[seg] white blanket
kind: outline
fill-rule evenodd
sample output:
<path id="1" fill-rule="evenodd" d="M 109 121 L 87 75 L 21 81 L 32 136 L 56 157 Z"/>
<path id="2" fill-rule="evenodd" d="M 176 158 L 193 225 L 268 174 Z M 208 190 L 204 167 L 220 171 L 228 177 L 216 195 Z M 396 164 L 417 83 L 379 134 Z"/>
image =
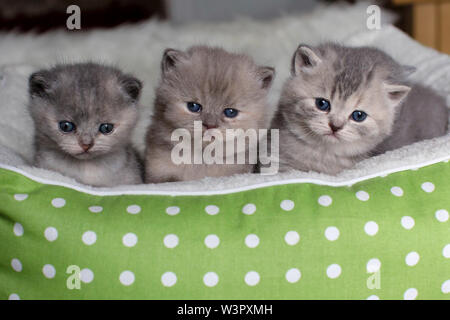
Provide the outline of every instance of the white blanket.
<path id="1" fill-rule="evenodd" d="M 84 189 L 95 189 L 88 186 L 83 186 L 60 174 L 28 166 L 24 163 L 32 158 L 33 126 L 27 110 L 27 77 L 33 70 L 50 66 L 57 62 L 89 60 L 112 63 L 128 72 L 132 72 L 145 82 L 141 103 L 141 116 L 133 141 L 137 148 L 142 152 L 144 148 L 144 133 L 150 121 L 155 86 L 159 78 L 160 62 L 163 49 L 169 47 L 184 49 L 194 44 L 218 45 L 232 51 L 249 53 L 258 63 L 274 66 L 277 71 L 276 80 L 271 91 L 271 104 L 275 108 L 282 84 L 288 75 L 291 56 L 299 43 L 315 44 L 325 40 L 332 40 L 355 46 L 372 45 L 381 48 L 402 63 L 416 66 L 417 70 L 410 79 L 433 87 L 446 97 L 450 106 L 450 57 L 420 45 L 390 24 L 394 19 L 393 14 L 382 12 L 382 30 L 368 30 L 366 24 L 368 3 L 361 3 L 353 6 L 339 5 L 321 7 L 308 14 L 286 17 L 270 21 L 239 20 L 234 22 L 217 24 L 212 23 L 177 26 L 153 20 L 133 26 L 123 26 L 112 30 L 75 33 L 60 31 L 38 35 L 0 34 L 0 80 L 0 165 L 18 167 L 25 173 L 42 181 L 77 186 Z M 199 181 L 133 186 L 119 186 L 110 191 L 156 190 L 195 191 L 227 190 L 242 186 L 251 186 L 271 182 L 307 180 L 332 184 L 354 182 L 369 176 L 384 174 L 406 168 L 414 167 L 450 158 L 450 133 L 447 136 L 414 144 L 361 162 L 355 168 L 343 172 L 335 177 L 314 173 L 293 172 L 271 176 L 248 174 L 222 178 L 207 178 Z"/>

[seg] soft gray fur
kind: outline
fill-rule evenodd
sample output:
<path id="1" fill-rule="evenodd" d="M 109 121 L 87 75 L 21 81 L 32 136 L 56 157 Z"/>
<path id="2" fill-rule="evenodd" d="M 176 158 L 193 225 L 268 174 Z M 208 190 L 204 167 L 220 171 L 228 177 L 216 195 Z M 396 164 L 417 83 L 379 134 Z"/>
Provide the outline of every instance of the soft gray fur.
<path id="1" fill-rule="evenodd" d="M 445 99 L 429 88 L 418 84 L 413 84 L 411 89 L 405 102 L 401 105 L 401 109 L 397 115 L 391 135 L 381 143 L 373 150 L 373 154 L 380 154 L 419 141 L 445 135 L 448 128 L 448 109 L 446 105 Z"/>
<path id="2" fill-rule="evenodd" d="M 56 171 L 73 178 L 82 183 L 94 186 L 111 186 L 142 183 L 142 167 L 135 151 L 131 146 L 131 133 L 136 124 L 138 114 L 137 105 L 142 85 L 140 81 L 131 75 L 124 74 L 116 68 L 93 63 L 60 64 L 50 69 L 42 70 L 32 74 L 29 79 L 30 111 L 36 127 L 35 140 L 35 166 Z M 77 128 L 71 132 L 63 132 L 58 124 L 62 121 L 71 121 Z M 106 123 L 113 124 L 113 130 L 105 135 L 99 131 L 100 125 Z"/>
<path id="3" fill-rule="evenodd" d="M 332 43 L 327 43 L 314 47 L 300 45 L 293 56 L 292 63 L 291 76 L 285 83 L 279 103 L 279 107 L 271 126 L 280 130 L 280 171 L 286 171 L 292 169 L 337 174 L 342 170 L 351 167 L 358 161 L 371 155 L 382 153 L 418 141 L 443 135 L 447 132 L 448 112 L 444 99 L 431 90 L 422 86 L 408 83 L 407 77 L 414 69 L 400 65 L 385 53 L 375 48 L 369 47 L 351 48 Z M 330 101 L 331 107 L 328 111 L 319 110 L 315 104 L 315 98 L 324 98 Z M 368 116 L 363 122 L 356 122 L 350 117 L 354 110 L 364 111 Z"/>
<path id="4" fill-rule="evenodd" d="M 171 151 L 178 142 L 172 142 L 171 137 L 173 130 L 180 128 L 188 130 L 193 137 L 194 121 L 202 121 L 204 134 L 210 131 L 210 127 L 215 128 L 225 137 L 225 129 L 255 129 L 268 128 L 270 124 L 269 107 L 267 100 L 267 95 L 275 73 L 273 68 L 256 65 L 248 55 L 230 53 L 220 48 L 201 46 L 195 46 L 185 51 L 167 49 L 164 53 L 161 66 L 162 70 L 161 82 L 156 90 L 156 94 L 153 120 L 147 134 L 146 169 L 146 182 L 150 183 L 173 181 L 180 181 L 200 179 L 207 176 L 215 177 L 252 172 L 254 167 L 249 161 L 243 164 L 193 164 L 175 164 L 171 157 Z M 187 102 L 195 102 L 201 104 L 203 108 L 199 113 L 190 112 L 187 108 Z M 224 108 L 233 108 L 239 110 L 239 114 L 234 118 L 225 118 L 224 113 Z"/>

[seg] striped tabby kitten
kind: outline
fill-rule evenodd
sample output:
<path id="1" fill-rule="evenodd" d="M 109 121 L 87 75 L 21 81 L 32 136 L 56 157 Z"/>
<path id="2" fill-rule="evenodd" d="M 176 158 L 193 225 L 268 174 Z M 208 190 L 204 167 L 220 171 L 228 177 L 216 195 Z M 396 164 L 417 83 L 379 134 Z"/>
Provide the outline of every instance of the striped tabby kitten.
<path id="1" fill-rule="evenodd" d="M 447 132 L 448 112 L 444 99 L 431 90 L 417 84 L 409 83 L 406 79 L 412 68 L 400 65 L 389 56 L 378 49 L 367 47 L 352 48 L 330 43 L 326 43 L 316 47 L 300 45 L 293 56 L 291 74 L 284 86 L 278 108 L 271 127 L 280 129 L 280 170 L 284 171 L 292 169 L 321 172 L 334 175 L 344 169 L 352 167 L 356 162 L 371 155 L 378 154 L 418 141 L 443 135 Z"/>

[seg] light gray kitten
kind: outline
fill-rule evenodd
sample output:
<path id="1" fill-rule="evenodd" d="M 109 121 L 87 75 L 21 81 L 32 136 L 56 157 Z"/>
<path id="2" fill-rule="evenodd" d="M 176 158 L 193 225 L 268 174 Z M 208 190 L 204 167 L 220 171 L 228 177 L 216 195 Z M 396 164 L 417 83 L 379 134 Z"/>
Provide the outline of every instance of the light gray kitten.
<path id="1" fill-rule="evenodd" d="M 131 146 L 131 133 L 136 124 L 138 114 L 137 105 L 142 85 L 139 80 L 112 67 L 91 63 L 57 65 L 49 70 L 42 70 L 32 74 L 29 79 L 30 111 L 36 127 L 35 140 L 35 166 L 56 171 L 73 178 L 82 183 L 95 186 L 111 186 L 142 183 L 142 170 L 136 153 Z"/>
<path id="2" fill-rule="evenodd" d="M 177 143 L 171 140 L 172 133 L 175 129 L 182 128 L 188 130 L 193 138 L 194 121 L 202 121 L 202 134 L 208 133 L 210 129 L 216 129 L 225 137 L 225 129 L 253 129 L 268 128 L 270 124 L 269 108 L 267 100 L 268 91 L 274 77 L 274 68 L 258 66 L 248 55 L 230 53 L 222 49 L 203 46 L 195 46 L 185 51 L 167 49 L 164 53 L 162 61 L 162 75 L 160 84 L 156 91 L 153 120 L 147 134 L 146 171 L 146 182 L 150 183 L 200 179 L 207 176 L 217 177 L 235 174 L 252 172 L 254 165 L 249 162 L 242 164 L 208 164 L 204 163 L 200 164 L 188 163 L 175 164 L 171 157 L 171 151 Z"/>
<path id="3" fill-rule="evenodd" d="M 415 84 L 408 83 L 406 78 L 413 68 L 402 66 L 380 50 L 369 47 L 352 48 L 331 43 L 327 43 L 314 47 L 300 45 L 293 56 L 291 74 L 284 86 L 278 108 L 271 127 L 280 129 L 280 170 L 297 169 L 303 171 L 314 171 L 337 175 L 342 170 L 351 167 L 358 161 L 368 156 L 385 152 L 421 140 L 443 135 L 447 132 L 448 112 L 444 99 L 429 89 Z"/>

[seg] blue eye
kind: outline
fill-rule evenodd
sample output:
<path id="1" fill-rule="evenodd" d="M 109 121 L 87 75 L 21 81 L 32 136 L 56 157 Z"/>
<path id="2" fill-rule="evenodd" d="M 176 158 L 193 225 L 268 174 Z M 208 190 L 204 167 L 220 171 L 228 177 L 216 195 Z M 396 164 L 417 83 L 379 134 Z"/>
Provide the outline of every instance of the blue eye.
<path id="1" fill-rule="evenodd" d="M 320 110 L 324 111 L 328 111 L 329 110 L 331 106 L 329 101 L 323 98 L 316 98 L 315 101 L 316 107 Z"/>
<path id="2" fill-rule="evenodd" d="M 99 130 L 102 134 L 106 134 L 111 133 L 114 127 L 114 125 L 109 123 L 104 123 L 100 125 Z"/>
<path id="3" fill-rule="evenodd" d="M 361 122 L 365 120 L 367 116 L 367 114 L 363 111 L 355 110 L 351 115 L 352 119 L 357 122 Z"/>
<path id="4" fill-rule="evenodd" d="M 237 116 L 239 112 L 238 110 L 231 108 L 226 108 L 225 110 L 224 108 L 224 113 L 226 117 L 231 118 L 233 118 Z"/>
<path id="5" fill-rule="evenodd" d="M 189 111 L 196 113 L 201 111 L 202 110 L 202 106 L 200 104 L 193 102 L 188 102 L 187 105 L 187 109 L 188 107 Z"/>
<path id="6" fill-rule="evenodd" d="M 60 120 L 59 125 L 60 130 L 66 133 L 67 133 L 71 132 L 75 130 L 75 124 L 71 122 L 67 121 L 61 121 Z"/>

